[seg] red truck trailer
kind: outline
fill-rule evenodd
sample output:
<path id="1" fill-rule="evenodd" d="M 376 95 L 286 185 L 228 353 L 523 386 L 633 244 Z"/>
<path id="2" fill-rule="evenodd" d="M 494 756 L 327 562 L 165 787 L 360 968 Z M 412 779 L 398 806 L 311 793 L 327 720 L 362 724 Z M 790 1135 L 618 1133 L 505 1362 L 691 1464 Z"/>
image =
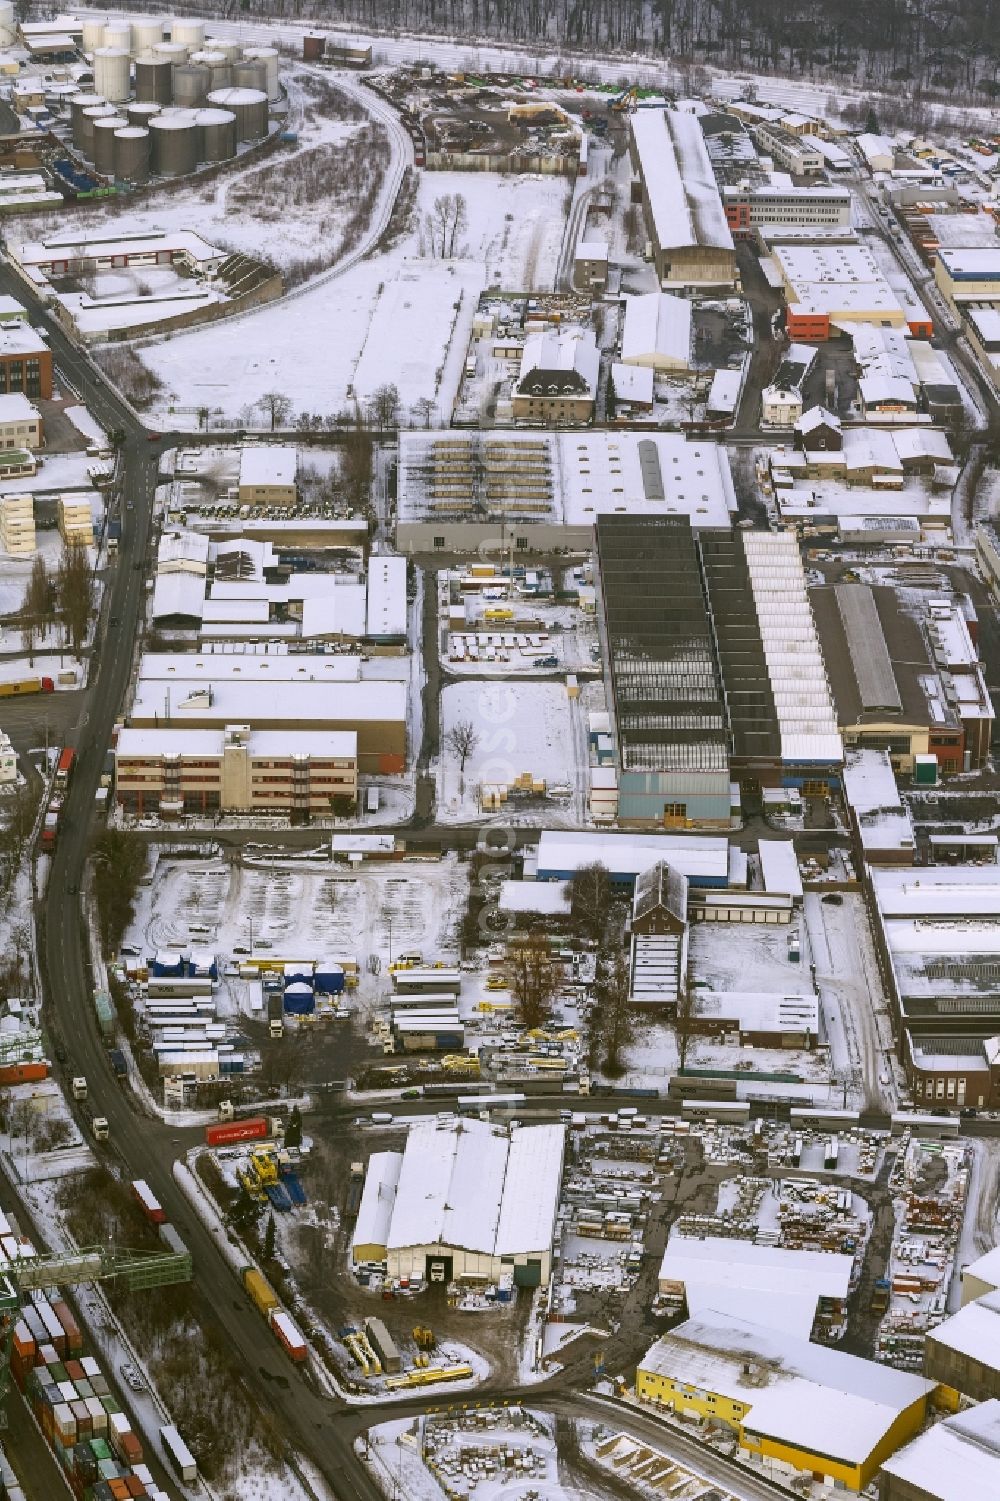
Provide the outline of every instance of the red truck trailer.
<path id="1" fill-rule="evenodd" d="M 269 1126 L 266 1117 L 258 1116 L 207 1126 L 205 1130 L 205 1141 L 210 1146 L 222 1146 L 241 1142 L 266 1138 L 269 1133 Z"/>
<path id="2" fill-rule="evenodd" d="M 156 1226 L 166 1222 L 167 1217 L 165 1212 L 152 1192 L 145 1180 L 134 1180 L 131 1185 L 133 1194 L 148 1221 Z"/>

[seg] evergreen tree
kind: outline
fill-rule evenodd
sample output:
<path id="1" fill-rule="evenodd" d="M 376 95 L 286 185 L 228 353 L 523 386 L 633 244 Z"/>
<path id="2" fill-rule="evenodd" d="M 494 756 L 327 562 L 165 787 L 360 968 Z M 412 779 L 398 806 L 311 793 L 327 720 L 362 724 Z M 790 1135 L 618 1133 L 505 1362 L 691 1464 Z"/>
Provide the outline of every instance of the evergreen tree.
<path id="1" fill-rule="evenodd" d="M 301 1146 L 302 1140 L 302 1120 L 299 1108 L 295 1105 L 290 1114 L 284 1137 L 284 1143 L 287 1148 L 297 1148 Z"/>

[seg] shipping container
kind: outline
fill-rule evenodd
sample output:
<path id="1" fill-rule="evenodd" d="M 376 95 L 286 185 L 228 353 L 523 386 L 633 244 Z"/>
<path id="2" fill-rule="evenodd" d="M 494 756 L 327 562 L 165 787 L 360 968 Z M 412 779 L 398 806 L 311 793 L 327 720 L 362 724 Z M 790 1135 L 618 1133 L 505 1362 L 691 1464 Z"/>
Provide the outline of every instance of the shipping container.
<path id="1" fill-rule="evenodd" d="M 206 1143 L 211 1146 L 222 1146 L 249 1140 L 259 1140 L 267 1137 L 269 1133 L 267 1118 L 257 1116 L 208 1126 L 204 1129 Z"/>
<path id="2" fill-rule="evenodd" d="M 276 1293 L 264 1276 L 254 1268 L 247 1266 L 242 1269 L 241 1276 L 245 1290 L 263 1316 L 267 1318 L 280 1307 L 280 1301 Z"/>
<path id="3" fill-rule="evenodd" d="M 37 1082 L 47 1078 L 49 1070 L 48 1064 L 42 1060 L 38 1062 L 25 1062 L 0 1065 L 0 1085 L 9 1085 L 27 1082 Z"/>
<path id="4" fill-rule="evenodd" d="M 304 1362 L 307 1357 L 307 1347 L 303 1337 L 294 1323 L 287 1313 L 277 1312 L 271 1316 L 271 1326 L 279 1340 L 292 1360 L 296 1362 Z"/>
<path id="5" fill-rule="evenodd" d="M 131 1185 L 133 1194 L 148 1221 L 155 1225 L 160 1225 L 166 1222 L 166 1214 L 145 1180 L 134 1180 Z"/>
<path id="6" fill-rule="evenodd" d="M 190 1483 L 197 1479 L 198 1472 L 196 1462 L 174 1424 L 160 1428 L 160 1436 L 165 1459 L 181 1481 Z"/>
<path id="7" fill-rule="evenodd" d="M 30 676 L 25 678 L 0 682 L 0 697 L 13 696 L 20 696 L 54 691 L 54 683 L 51 677 Z"/>

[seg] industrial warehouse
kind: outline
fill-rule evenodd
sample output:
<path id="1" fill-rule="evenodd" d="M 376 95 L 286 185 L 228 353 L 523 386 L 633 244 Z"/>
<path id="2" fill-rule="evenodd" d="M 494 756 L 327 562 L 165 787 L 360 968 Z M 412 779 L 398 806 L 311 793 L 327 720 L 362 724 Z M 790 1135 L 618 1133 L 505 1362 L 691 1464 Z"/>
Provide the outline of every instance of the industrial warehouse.
<path id="1" fill-rule="evenodd" d="M 507 1275 L 517 1287 L 547 1286 L 551 1273 L 552 1249 L 561 1184 L 565 1133 L 562 1126 L 498 1127 L 473 1119 L 447 1123 L 433 1122 L 411 1126 L 403 1153 L 383 1152 L 371 1157 L 352 1242 L 353 1263 L 384 1263 L 389 1277 L 431 1282 L 495 1282 Z"/>

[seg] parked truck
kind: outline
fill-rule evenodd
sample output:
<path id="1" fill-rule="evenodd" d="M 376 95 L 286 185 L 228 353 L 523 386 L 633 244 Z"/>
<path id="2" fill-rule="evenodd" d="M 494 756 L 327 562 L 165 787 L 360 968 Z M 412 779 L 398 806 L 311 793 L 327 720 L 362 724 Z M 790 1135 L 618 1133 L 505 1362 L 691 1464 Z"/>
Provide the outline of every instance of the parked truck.
<path id="1" fill-rule="evenodd" d="M 269 1133 L 269 1123 L 266 1117 L 256 1116 L 206 1126 L 205 1131 L 206 1144 L 215 1147 L 247 1141 L 265 1139 Z"/>
<path id="2" fill-rule="evenodd" d="M 71 1087 L 73 1099 L 77 1101 L 85 1101 L 88 1096 L 88 1085 L 85 1076 L 78 1076 L 73 1078 Z"/>
<path id="3" fill-rule="evenodd" d="M 50 693 L 54 691 L 54 680 L 47 676 L 30 676 L 24 678 L 0 682 L 0 697 L 28 695 L 42 693 Z"/>
<path id="4" fill-rule="evenodd" d="M 251 1300 L 265 1319 L 270 1320 L 272 1314 L 280 1308 L 280 1301 L 277 1294 L 263 1275 L 253 1267 L 245 1266 L 241 1271 L 241 1278 L 244 1288 Z"/>
<path id="5" fill-rule="evenodd" d="M 283 1022 L 284 1006 L 283 997 L 280 992 L 270 991 L 267 996 L 267 1002 L 269 1033 L 272 1038 L 280 1038 L 283 1034 Z"/>

